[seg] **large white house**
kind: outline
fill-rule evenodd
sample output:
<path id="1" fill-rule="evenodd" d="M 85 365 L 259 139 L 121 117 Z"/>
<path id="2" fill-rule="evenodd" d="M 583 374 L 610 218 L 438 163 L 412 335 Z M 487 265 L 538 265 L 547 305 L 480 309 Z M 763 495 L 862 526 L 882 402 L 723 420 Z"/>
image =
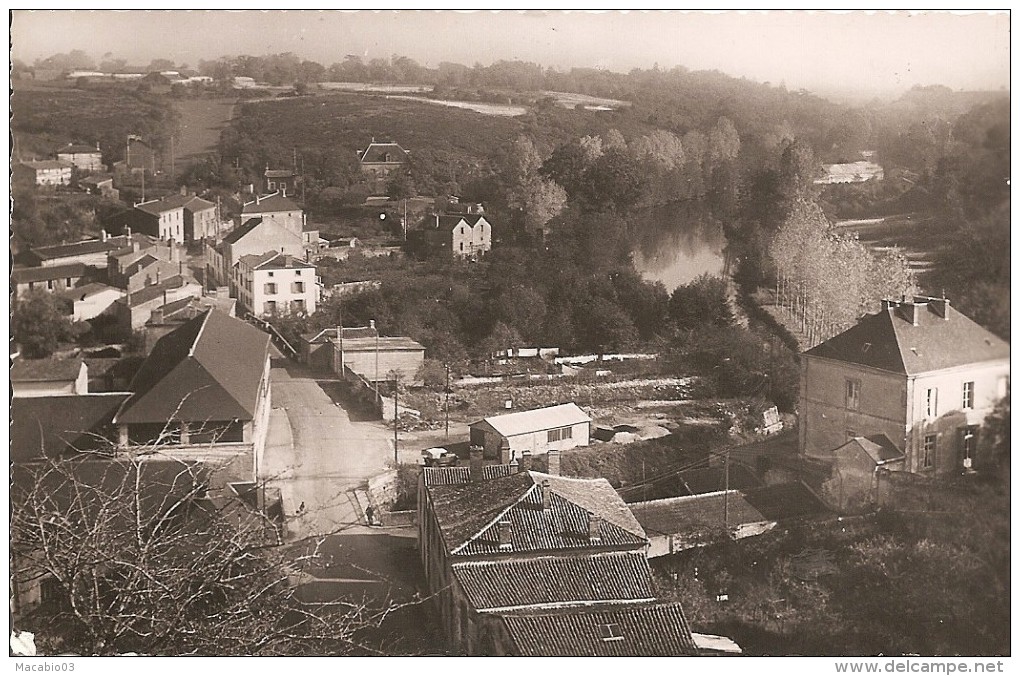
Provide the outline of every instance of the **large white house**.
<path id="1" fill-rule="evenodd" d="M 293 314 L 311 314 L 315 312 L 318 292 L 315 266 L 288 254 L 272 251 L 257 255 L 245 255 L 239 259 L 235 274 L 238 300 L 243 310 L 255 315 L 262 316 Z"/>

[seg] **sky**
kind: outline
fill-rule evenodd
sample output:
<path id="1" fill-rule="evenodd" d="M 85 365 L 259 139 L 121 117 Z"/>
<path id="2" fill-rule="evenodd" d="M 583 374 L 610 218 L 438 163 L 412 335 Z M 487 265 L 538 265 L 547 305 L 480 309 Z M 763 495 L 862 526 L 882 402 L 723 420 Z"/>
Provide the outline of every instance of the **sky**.
<path id="1" fill-rule="evenodd" d="M 26 61 L 80 48 L 98 60 L 109 54 L 142 66 L 159 57 L 196 67 L 198 60 L 230 55 L 290 52 L 328 66 L 353 53 L 368 59 L 404 54 L 431 68 L 444 61 L 488 64 L 500 59 L 530 61 L 559 68 L 595 67 L 624 72 L 634 68 L 683 66 L 692 70 L 715 69 L 730 75 L 817 91 L 899 92 L 917 84 L 942 84 L 955 89 L 996 89 L 1009 87 L 1010 50 L 1008 13 L 888 12 L 838 12 L 776 11 L 771 12 L 581 11 L 309 11 L 250 10 L 246 11 L 37 11 L 15 10 L 11 27 L 12 57 Z"/>

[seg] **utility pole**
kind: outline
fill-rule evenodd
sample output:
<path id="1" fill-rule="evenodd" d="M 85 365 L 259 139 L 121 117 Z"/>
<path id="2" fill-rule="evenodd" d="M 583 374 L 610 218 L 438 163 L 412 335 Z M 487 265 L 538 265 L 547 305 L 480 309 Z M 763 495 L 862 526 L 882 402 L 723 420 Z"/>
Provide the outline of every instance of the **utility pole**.
<path id="1" fill-rule="evenodd" d="M 451 371 L 450 366 L 447 362 L 446 367 L 446 376 L 445 399 L 445 437 L 447 441 L 449 438 L 449 406 L 450 384 L 450 375 Z"/>
<path id="2" fill-rule="evenodd" d="M 398 399 L 399 381 L 395 376 L 394 381 L 394 390 L 393 394 L 394 400 L 394 464 L 395 468 L 399 464 L 398 457 L 398 430 Z"/>
<path id="3" fill-rule="evenodd" d="M 724 474 L 724 527 L 728 532 L 728 520 L 729 508 L 728 504 L 729 492 L 729 469 L 730 453 L 728 449 L 725 453 Z"/>
<path id="4" fill-rule="evenodd" d="M 374 326 L 375 330 L 375 376 L 374 380 L 376 401 L 379 402 L 379 335 L 378 328 Z"/>

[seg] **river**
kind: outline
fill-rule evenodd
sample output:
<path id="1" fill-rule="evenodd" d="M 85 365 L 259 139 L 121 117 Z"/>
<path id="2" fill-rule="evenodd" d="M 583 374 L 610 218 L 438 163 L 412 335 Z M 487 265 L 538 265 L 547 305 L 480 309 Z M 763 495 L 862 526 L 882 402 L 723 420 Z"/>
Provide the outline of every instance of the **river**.
<path id="1" fill-rule="evenodd" d="M 632 257 L 636 270 L 648 281 L 661 282 L 669 292 L 703 274 L 722 275 L 726 268 L 725 252 L 726 242 L 721 223 L 702 204 L 685 202 L 665 205 L 645 210 L 636 220 L 639 225 L 632 230 L 634 238 Z"/>

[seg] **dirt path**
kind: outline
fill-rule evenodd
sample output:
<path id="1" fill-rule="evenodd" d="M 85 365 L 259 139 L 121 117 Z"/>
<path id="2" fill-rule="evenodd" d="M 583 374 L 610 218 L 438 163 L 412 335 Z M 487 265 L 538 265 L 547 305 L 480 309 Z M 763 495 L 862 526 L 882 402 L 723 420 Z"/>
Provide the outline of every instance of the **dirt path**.
<path id="1" fill-rule="evenodd" d="M 233 98 L 225 99 L 206 99 L 185 99 L 173 103 L 181 116 L 181 134 L 175 141 L 175 172 L 180 173 L 212 152 L 216 150 L 222 132 L 231 121 L 236 107 L 236 102 Z"/>

